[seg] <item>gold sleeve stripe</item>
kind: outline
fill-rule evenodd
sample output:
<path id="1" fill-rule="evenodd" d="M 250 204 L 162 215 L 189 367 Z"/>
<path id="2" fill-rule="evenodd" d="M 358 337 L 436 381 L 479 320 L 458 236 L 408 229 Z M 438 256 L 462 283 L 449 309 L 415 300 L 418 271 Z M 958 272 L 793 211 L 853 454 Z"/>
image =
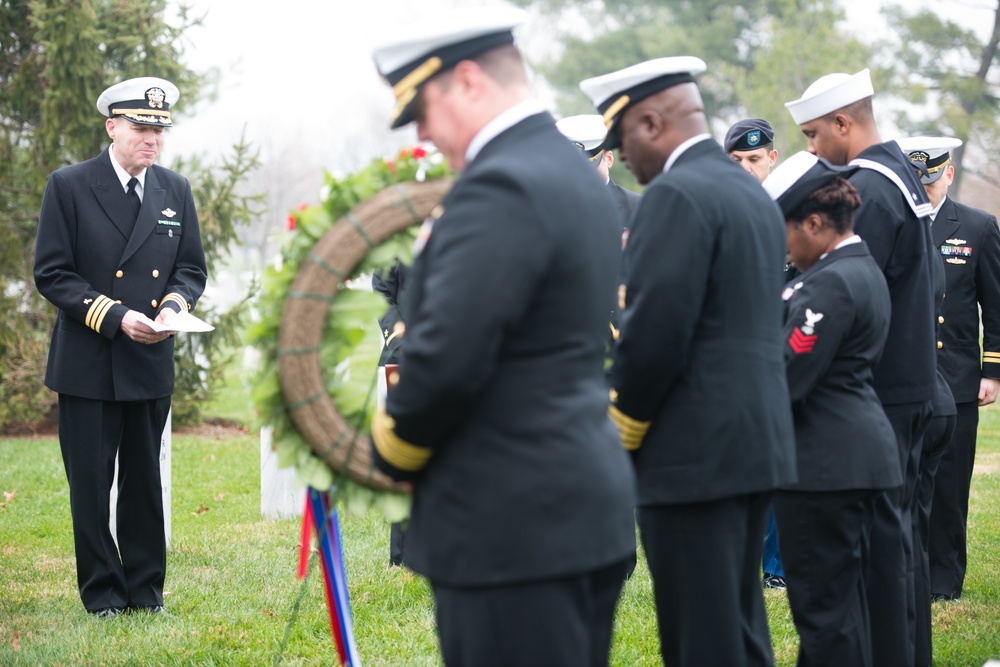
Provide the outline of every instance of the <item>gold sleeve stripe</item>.
<path id="1" fill-rule="evenodd" d="M 384 409 L 380 409 L 372 419 L 371 430 L 372 439 L 380 456 L 392 466 L 402 471 L 415 472 L 425 467 L 431 456 L 431 450 L 407 442 L 394 433 L 395 423 L 393 418 L 386 413 Z"/>
<path id="2" fill-rule="evenodd" d="M 608 410 L 609 417 L 619 430 L 623 447 L 629 451 L 633 451 L 639 448 L 651 424 L 650 421 L 643 422 L 634 419 L 628 416 L 612 404 Z"/>
<path id="3" fill-rule="evenodd" d="M 103 295 L 99 295 L 94 300 L 85 318 L 85 325 L 100 333 L 100 327 L 107 312 L 114 303 L 111 299 Z"/>
<path id="4" fill-rule="evenodd" d="M 95 331 L 100 332 L 104 319 L 106 315 L 115 304 L 115 302 L 107 298 L 106 302 L 97 315 L 97 317 L 94 328 Z"/>
<path id="5" fill-rule="evenodd" d="M 189 310 L 186 301 L 183 296 L 178 293 L 171 293 L 164 296 L 161 301 L 161 306 L 168 301 L 172 301 L 176 303 L 180 306 L 183 311 Z"/>
<path id="6" fill-rule="evenodd" d="M 1000 362 L 1000 353 L 996 352 L 985 352 L 983 355 L 983 360 L 988 362 L 995 363 Z"/>

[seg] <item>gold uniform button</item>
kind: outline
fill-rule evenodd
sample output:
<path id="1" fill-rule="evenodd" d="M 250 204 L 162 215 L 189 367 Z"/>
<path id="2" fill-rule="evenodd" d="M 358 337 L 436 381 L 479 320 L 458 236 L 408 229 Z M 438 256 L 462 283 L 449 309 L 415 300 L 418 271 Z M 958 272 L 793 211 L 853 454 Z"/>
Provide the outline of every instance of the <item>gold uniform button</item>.
<path id="1" fill-rule="evenodd" d="M 116 303 L 120 305 L 121 303 L 122 305 L 122 301 L 120 300 L 116 300 Z"/>
<path id="2" fill-rule="evenodd" d="M 944 322 L 945 321 L 943 316 L 939 316 L 938 320 L 939 324 L 943 324 Z"/>
<path id="3" fill-rule="evenodd" d="M 154 308 L 156 308 L 158 304 L 158 301 L 155 299 L 151 301 L 151 306 Z"/>
<path id="4" fill-rule="evenodd" d="M 156 269 L 155 268 L 152 272 L 152 277 L 154 278 L 158 278 L 159 274 L 159 271 Z"/>
<path id="5" fill-rule="evenodd" d="M 937 347 L 938 349 L 942 349 L 943 347 L 943 342 L 939 341 L 938 340 Z"/>
<path id="6" fill-rule="evenodd" d="M 124 274 L 122 270 L 119 269 L 115 274 L 117 278 L 122 278 Z"/>

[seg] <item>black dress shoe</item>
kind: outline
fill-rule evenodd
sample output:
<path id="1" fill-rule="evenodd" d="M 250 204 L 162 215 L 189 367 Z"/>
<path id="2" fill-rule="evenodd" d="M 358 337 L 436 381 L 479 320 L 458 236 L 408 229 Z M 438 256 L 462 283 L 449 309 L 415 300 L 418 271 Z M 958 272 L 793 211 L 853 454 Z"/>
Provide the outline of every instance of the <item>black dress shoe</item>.
<path id="1" fill-rule="evenodd" d="M 931 602 L 955 602 L 959 601 L 959 597 L 946 594 L 935 593 L 931 595 Z"/>
<path id="2" fill-rule="evenodd" d="M 123 609 L 111 607 L 97 610 L 87 610 L 95 617 L 102 619 L 108 619 L 113 618 L 123 613 Z"/>
<path id="3" fill-rule="evenodd" d="M 765 574 L 763 578 L 763 587 L 778 590 L 787 590 L 787 585 L 786 580 L 781 576 L 769 574 Z"/>

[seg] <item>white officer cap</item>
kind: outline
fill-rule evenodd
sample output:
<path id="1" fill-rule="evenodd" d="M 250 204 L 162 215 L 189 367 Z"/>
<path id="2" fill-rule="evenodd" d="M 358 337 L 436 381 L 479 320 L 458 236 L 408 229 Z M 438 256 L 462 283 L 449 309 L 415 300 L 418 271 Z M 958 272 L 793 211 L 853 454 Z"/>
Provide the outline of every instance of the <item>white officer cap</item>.
<path id="1" fill-rule="evenodd" d="M 585 154 L 589 157 L 596 155 L 602 151 L 607 132 L 602 116 L 595 114 L 585 114 L 567 117 L 556 121 L 556 128 Z"/>
<path id="2" fill-rule="evenodd" d="M 374 48 L 373 55 L 378 71 L 392 87 L 397 103 L 392 119 L 391 128 L 398 128 L 412 122 L 411 108 L 423 86 L 434 76 L 448 70 L 459 62 L 494 48 L 514 44 L 513 29 L 525 21 L 527 13 L 520 9 L 504 6 L 455 9 L 431 19 L 410 24 L 391 35 Z"/>
<path id="3" fill-rule="evenodd" d="M 805 151 L 800 151 L 785 160 L 764 180 L 762 185 L 774 201 L 778 204 L 786 218 L 791 214 L 815 191 L 833 181 L 835 177 L 847 177 L 860 167 L 852 165 L 838 166 Z"/>
<path id="4" fill-rule="evenodd" d="M 179 97 L 179 92 L 176 86 L 165 79 L 154 77 L 139 77 L 120 82 L 106 89 L 98 98 L 97 107 L 101 114 L 110 118 L 124 117 L 133 122 L 139 124 L 167 127 L 172 126 L 170 107 L 175 104 Z"/>
<path id="5" fill-rule="evenodd" d="M 926 166 L 927 175 L 921 174 L 921 182 L 926 185 L 933 183 L 941 177 L 952 160 L 950 151 L 962 145 L 962 140 L 950 137 L 939 137 L 918 136 L 901 139 L 897 142 L 910 161 L 915 163 L 919 162 Z"/>
<path id="6" fill-rule="evenodd" d="M 615 133 L 617 123 L 625 109 L 646 98 L 667 88 L 683 83 L 694 82 L 694 76 L 706 70 L 707 66 L 700 58 L 689 56 L 678 56 L 654 59 L 613 72 L 581 81 L 579 85 L 601 114 L 608 132 L 605 148 L 610 149 L 617 148 L 621 144 Z"/>
<path id="7" fill-rule="evenodd" d="M 849 105 L 864 98 L 873 96 L 874 91 L 870 75 L 870 69 L 866 68 L 855 74 L 835 73 L 823 76 L 810 85 L 799 99 L 785 104 L 797 124 L 806 123 Z"/>

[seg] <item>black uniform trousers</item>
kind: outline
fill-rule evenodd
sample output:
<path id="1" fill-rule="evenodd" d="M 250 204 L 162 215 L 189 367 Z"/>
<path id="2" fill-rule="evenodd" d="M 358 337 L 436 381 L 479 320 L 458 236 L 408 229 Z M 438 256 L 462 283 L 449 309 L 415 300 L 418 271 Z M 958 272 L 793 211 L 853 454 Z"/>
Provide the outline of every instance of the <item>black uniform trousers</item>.
<path id="1" fill-rule="evenodd" d="M 915 566 L 912 512 L 917 486 L 923 438 L 931 419 L 931 403 L 927 402 L 882 406 L 896 436 L 904 479 L 902 486 L 882 492 L 876 496 L 871 534 L 871 553 L 866 582 L 871 628 L 873 663 L 881 667 L 912 667 L 915 663 L 916 601 L 914 595 Z"/>
<path id="2" fill-rule="evenodd" d="M 453 587 L 431 582 L 436 608 L 436 618 L 444 663 L 449 667 L 602 667 L 608 665 L 615 611 L 628 563 L 627 559 L 590 572 L 561 578 L 484 587 Z"/>
<path id="3" fill-rule="evenodd" d="M 869 535 L 877 490 L 846 490 L 842 491 L 810 492 L 781 491 L 775 494 L 774 507 L 781 538 L 782 561 L 788 586 L 788 599 L 800 642 L 797 666 L 872 667 L 870 622 L 863 572 L 869 558 Z"/>
<path id="4" fill-rule="evenodd" d="M 930 518 L 928 551 L 929 557 L 931 592 L 957 599 L 962 593 L 967 565 L 967 526 L 969 495 L 975 458 L 977 434 L 979 419 L 979 407 L 975 401 L 956 404 L 958 413 L 951 445 L 944 453 L 937 472 Z"/>
<path id="5" fill-rule="evenodd" d="M 916 618 L 916 667 L 929 667 L 932 663 L 932 621 L 930 608 L 931 596 L 929 559 L 928 552 L 929 527 L 936 477 L 940 462 L 950 445 L 956 422 L 956 415 L 933 417 L 925 434 L 920 474 L 912 519 L 915 539 L 914 548 L 917 560 L 915 582 Z"/>
<path id="6" fill-rule="evenodd" d="M 773 657 L 759 574 L 766 514 L 772 496 L 770 492 L 737 496 L 716 501 L 694 504 L 641 506 L 638 513 L 641 538 L 652 577 L 663 661 L 672 667 L 691 665 L 725 665 L 729 667 L 772 666 Z"/>
<path id="7" fill-rule="evenodd" d="M 152 607 L 163 604 L 162 595 L 166 564 L 164 525 L 159 459 L 162 433 L 170 407 L 170 397 L 145 401 L 123 402 L 95 400 L 60 394 L 58 399 L 59 439 L 69 484 L 79 591 L 85 608 L 90 611 L 112 608 Z M 110 496 L 116 453 L 118 457 L 117 549 L 110 531 Z"/>

